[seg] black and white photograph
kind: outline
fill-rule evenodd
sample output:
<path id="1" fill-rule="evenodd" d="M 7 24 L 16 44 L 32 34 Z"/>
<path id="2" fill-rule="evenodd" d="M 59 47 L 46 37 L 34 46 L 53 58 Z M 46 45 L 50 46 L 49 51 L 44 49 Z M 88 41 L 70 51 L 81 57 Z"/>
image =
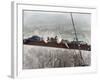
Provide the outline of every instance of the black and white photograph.
<path id="1" fill-rule="evenodd" d="M 64 12 L 56 11 L 30 10 L 23 10 L 22 15 L 22 20 L 23 24 L 22 28 L 23 40 L 23 49 L 22 58 L 23 56 L 22 65 L 23 69 L 35 69 L 52 68 L 58 68 L 77 67 L 82 67 L 91 66 L 91 15 L 90 13 L 74 12 Z"/>

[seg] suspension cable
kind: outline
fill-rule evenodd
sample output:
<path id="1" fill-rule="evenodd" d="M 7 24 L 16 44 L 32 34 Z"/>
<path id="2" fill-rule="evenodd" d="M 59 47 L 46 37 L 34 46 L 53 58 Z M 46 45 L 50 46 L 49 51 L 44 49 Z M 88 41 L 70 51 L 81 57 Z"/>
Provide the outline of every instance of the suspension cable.
<path id="1" fill-rule="evenodd" d="M 79 43 L 77 34 L 74 21 L 73 18 L 72 14 L 71 12 L 71 16 L 72 24 L 74 29 L 76 42 L 78 43 L 78 46 L 80 57 L 83 62 L 84 65 L 84 60 L 82 56 L 82 54 L 80 48 L 80 44 Z M 79 61 L 79 64 L 82 65 L 82 62 Z"/>

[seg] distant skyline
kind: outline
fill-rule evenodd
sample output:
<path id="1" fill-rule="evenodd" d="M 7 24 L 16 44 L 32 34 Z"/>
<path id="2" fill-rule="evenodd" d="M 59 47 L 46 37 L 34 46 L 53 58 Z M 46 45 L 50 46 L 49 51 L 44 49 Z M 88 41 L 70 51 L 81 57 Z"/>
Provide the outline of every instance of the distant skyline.
<path id="1" fill-rule="evenodd" d="M 74 39 L 75 35 L 74 36 L 74 31 L 71 18 L 70 13 L 51 12 L 47 12 L 33 11 L 24 11 L 24 21 L 23 32 L 24 38 L 27 37 L 34 35 L 38 35 L 44 37 L 53 37 L 57 35 L 64 39 L 66 39 L 72 41 Z M 86 14 L 72 13 L 76 29 L 79 40 L 85 41 L 86 42 L 90 44 L 91 42 L 91 14 Z"/>

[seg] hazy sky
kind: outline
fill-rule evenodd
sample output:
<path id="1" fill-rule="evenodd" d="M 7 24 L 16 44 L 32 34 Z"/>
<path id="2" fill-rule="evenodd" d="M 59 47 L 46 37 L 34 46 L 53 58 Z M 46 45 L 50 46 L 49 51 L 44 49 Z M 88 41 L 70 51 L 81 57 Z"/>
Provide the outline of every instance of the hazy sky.
<path id="1" fill-rule="evenodd" d="M 23 25 L 24 23 L 23 30 L 24 38 L 27 37 L 34 35 L 38 35 L 43 37 L 46 36 L 55 37 L 57 35 L 64 39 L 71 40 L 73 40 L 75 36 L 74 33 L 73 24 L 72 26 L 72 21 L 70 13 L 51 12 L 47 12 L 33 11 L 24 11 L 24 21 Z M 73 13 L 72 13 L 76 29 L 79 40 L 81 40 L 89 43 L 90 45 L 91 39 L 91 14 Z"/>

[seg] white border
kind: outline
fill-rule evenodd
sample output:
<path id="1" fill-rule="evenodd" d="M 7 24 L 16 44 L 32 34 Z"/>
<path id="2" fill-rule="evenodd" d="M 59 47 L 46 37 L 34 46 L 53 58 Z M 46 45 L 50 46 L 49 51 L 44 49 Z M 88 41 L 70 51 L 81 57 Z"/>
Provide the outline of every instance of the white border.
<path id="1" fill-rule="evenodd" d="M 96 28 L 96 8 L 92 8 L 80 7 L 70 7 L 62 6 L 46 5 L 37 5 L 35 4 L 31 5 L 33 4 L 17 3 L 13 2 L 12 5 L 13 9 L 12 7 L 12 16 L 13 14 L 12 23 L 12 28 L 13 36 L 12 34 L 13 41 L 12 39 L 13 43 L 12 48 L 13 48 L 12 53 L 12 74 L 11 74 L 13 78 L 20 77 L 18 78 L 33 77 L 37 76 L 37 77 L 41 76 L 54 75 L 58 74 L 59 75 L 66 74 L 75 73 L 79 73 L 94 72 L 96 71 L 96 57 L 97 53 L 95 52 L 96 48 L 96 47 L 95 43 L 96 44 L 95 40 L 92 40 L 95 38 L 96 32 L 95 34 Z M 92 45 L 91 43 L 92 48 L 91 55 L 91 66 L 89 67 L 77 67 L 65 68 L 49 69 L 40 69 L 26 70 L 22 70 L 22 11 L 23 9 L 28 10 L 38 10 L 53 11 L 68 12 L 74 12 L 87 13 L 91 13 L 91 36 L 92 34 L 91 39 L 91 41 Z"/>

